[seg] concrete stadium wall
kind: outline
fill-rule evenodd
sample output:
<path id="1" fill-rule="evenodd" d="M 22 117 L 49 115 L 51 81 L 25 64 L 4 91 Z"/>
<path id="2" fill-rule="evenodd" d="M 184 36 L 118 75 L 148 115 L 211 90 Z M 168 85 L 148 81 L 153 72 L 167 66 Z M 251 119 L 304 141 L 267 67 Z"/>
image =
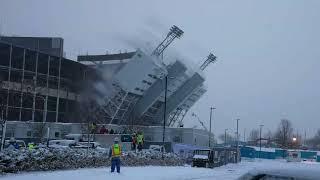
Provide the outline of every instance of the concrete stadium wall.
<path id="1" fill-rule="evenodd" d="M 70 134 L 81 134 L 85 131 L 86 124 L 72 123 L 46 123 L 44 128 L 42 123 L 21 122 L 15 121 L 8 121 L 7 124 L 6 138 L 14 137 L 18 139 L 31 138 L 36 138 L 39 128 L 43 127 L 45 138 L 47 134 L 47 127 L 50 127 L 50 139 L 62 139 L 65 135 Z M 165 140 L 167 142 L 189 144 L 201 146 L 208 146 L 208 133 L 205 131 L 200 129 L 184 128 L 172 128 L 166 127 Z M 162 142 L 163 131 L 163 127 L 159 126 L 135 126 L 133 129 L 140 130 L 144 133 L 145 141 L 154 142 Z M 106 147 L 112 143 L 115 137 L 119 137 L 122 135 L 116 134 L 112 135 L 106 134 L 95 134 L 96 141 L 97 141 Z M 109 131 L 112 127 L 115 131 L 121 131 L 125 126 L 110 125 L 106 125 L 106 127 Z M 212 145 L 214 143 L 212 135 Z M 98 127 L 102 127 L 99 124 Z"/>

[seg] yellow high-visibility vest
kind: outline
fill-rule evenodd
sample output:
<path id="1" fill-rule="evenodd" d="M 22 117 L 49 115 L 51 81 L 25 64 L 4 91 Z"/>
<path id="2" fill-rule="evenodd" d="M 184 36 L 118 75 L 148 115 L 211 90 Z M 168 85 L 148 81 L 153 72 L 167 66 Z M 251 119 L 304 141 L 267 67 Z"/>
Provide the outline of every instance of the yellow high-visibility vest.
<path id="1" fill-rule="evenodd" d="M 143 136 L 144 135 L 140 134 L 137 136 L 137 140 L 138 144 L 143 142 Z"/>
<path id="2" fill-rule="evenodd" d="M 33 150 L 35 147 L 33 144 L 29 144 L 28 147 L 29 150 Z"/>
<path id="3" fill-rule="evenodd" d="M 121 146 L 118 144 L 114 144 L 112 147 L 112 157 L 120 157 L 122 153 Z"/>

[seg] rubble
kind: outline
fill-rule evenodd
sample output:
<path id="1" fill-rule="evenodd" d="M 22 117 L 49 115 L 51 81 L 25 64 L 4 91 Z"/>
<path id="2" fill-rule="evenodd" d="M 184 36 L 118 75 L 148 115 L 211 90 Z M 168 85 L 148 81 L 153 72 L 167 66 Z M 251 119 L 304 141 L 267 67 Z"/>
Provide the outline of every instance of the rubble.
<path id="1" fill-rule="evenodd" d="M 47 171 L 71 169 L 110 166 L 110 159 L 108 155 L 108 150 L 98 149 L 97 150 L 93 149 L 88 150 L 86 149 L 58 148 L 41 148 L 29 151 L 28 149 L 16 150 L 12 151 L 6 150 L 0 153 L 0 173 L 15 173 L 29 171 Z M 149 150 L 139 152 L 126 152 L 123 154 L 122 161 L 122 166 L 181 166 L 185 164 L 185 160 L 180 158 L 172 153 L 164 153 L 163 158 L 162 157 L 162 153 Z"/>

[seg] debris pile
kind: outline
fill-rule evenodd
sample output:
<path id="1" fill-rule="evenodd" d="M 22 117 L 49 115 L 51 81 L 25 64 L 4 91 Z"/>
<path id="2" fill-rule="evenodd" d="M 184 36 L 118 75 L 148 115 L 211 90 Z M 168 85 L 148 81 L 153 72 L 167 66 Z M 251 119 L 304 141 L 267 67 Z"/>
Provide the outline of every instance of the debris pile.
<path id="1" fill-rule="evenodd" d="M 29 151 L 28 149 L 16 150 L 7 150 L 0 152 L 0 173 L 15 173 L 25 171 L 47 171 L 71 169 L 110 166 L 110 160 L 107 149 L 90 149 L 89 151 L 86 149 L 58 148 L 41 148 Z M 162 158 L 162 154 L 163 153 L 149 150 L 139 152 L 125 152 L 122 157 L 122 165 L 125 166 L 181 166 L 185 164 L 185 160 L 180 158 L 172 153 L 164 153 Z"/>

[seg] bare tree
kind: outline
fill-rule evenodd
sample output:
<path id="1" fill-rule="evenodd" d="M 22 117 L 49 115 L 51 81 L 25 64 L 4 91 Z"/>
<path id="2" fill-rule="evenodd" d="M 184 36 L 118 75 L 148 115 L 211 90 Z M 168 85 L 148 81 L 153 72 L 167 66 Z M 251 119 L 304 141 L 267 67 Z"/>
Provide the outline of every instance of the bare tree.
<path id="1" fill-rule="evenodd" d="M 293 132 L 292 124 L 289 120 L 285 119 L 281 119 L 280 123 L 277 130 L 275 134 L 275 139 L 278 144 L 283 148 L 288 148 L 291 143 Z"/>
<path id="2" fill-rule="evenodd" d="M 271 145 L 272 140 L 273 142 L 273 138 L 274 134 L 270 131 L 272 130 L 268 130 L 263 136 L 263 138 L 267 140 L 267 145 Z"/>
<path id="3" fill-rule="evenodd" d="M 259 135 L 259 130 L 258 129 L 255 129 L 251 130 L 251 131 L 249 135 L 249 139 L 252 143 L 253 142 L 254 145 L 256 145 L 257 141 L 258 140 L 260 136 Z"/>
<path id="4" fill-rule="evenodd" d="M 307 145 L 312 146 L 310 147 L 320 149 L 320 129 L 318 129 L 315 135 L 313 135 L 315 136 L 311 138 L 307 140 L 306 141 Z"/>
<path id="5" fill-rule="evenodd" d="M 266 133 L 264 133 L 263 137 L 264 139 L 268 139 L 270 142 L 271 138 L 272 140 L 273 134 L 269 129 Z"/>
<path id="6" fill-rule="evenodd" d="M 225 143 L 230 142 L 228 143 L 233 142 L 235 141 L 235 137 L 234 137 L 228 133 L 226 134 L 220 134 L 218 137 L 219 139 Z"/>

